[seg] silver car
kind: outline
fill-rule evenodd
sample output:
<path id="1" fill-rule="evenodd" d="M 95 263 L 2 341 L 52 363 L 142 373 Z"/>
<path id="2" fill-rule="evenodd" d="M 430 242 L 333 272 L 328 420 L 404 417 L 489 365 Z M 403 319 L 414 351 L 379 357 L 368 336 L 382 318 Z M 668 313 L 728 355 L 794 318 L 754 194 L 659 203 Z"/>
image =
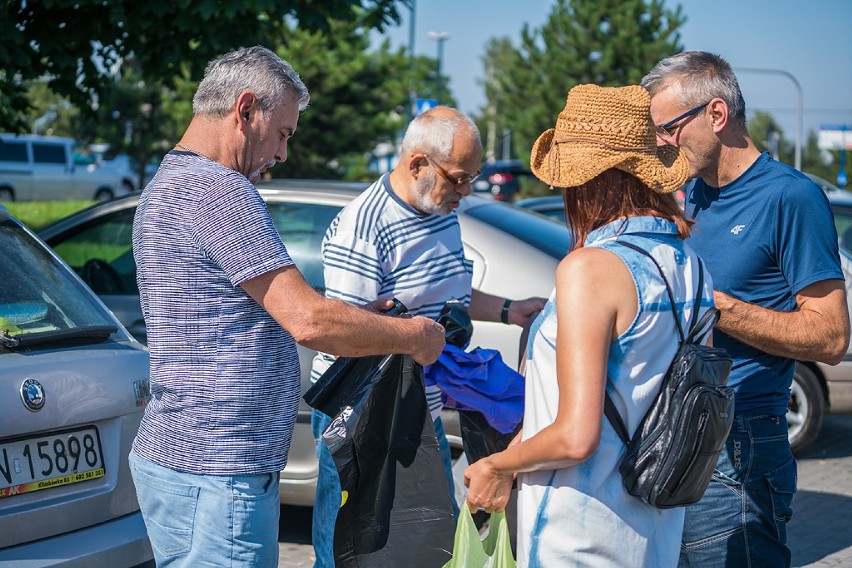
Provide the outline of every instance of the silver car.
<path id="1" fill-rule="evenodd" d="M 153 557 L 126 459 L 149 397 L 147 352 L 123 327 L 73 271 L 0 205 L 0 412 L 0 566 L 153 566 Z"/>
<path id="2" fill-rule="evenodd" d="M 556 265 L 569 249 L 570 235 L 567 230 L 543 218 L 494 200 L 473 195 L 464 199 L 458 212 L 467 257 L 474 262 L 473 286 L 482 291 L 515 299 L 549 295 L 553 288 Z M 45 228 L 40 234 L 83 278 L 135 336 L 144 342 L 146 337 L 135 278 L 135 267 L 131 247 L 131 227 L 139 193 L 91 207 Z M 294 181 L 273 181 L 258 186 L 272 218 L 290 254 L 310 284 L 319 290 L 324 288 L 320 246 L 327 227 L 339 211 L 367 186 L 361 183 Z M 281 500 L 282 504 L 312 506 L 318 470 L 313 439 L 310 430 L 310 408 L 302 403 L 292 441 L 288 463 L 281 476 Z M 518 364 L 520 327 L 476 321 L 471 345 L 499 349 L 505 361 L 514 367 Z M 299 347 L 303 393 L 308 388 L 313 351 Z M 460 455 L 462 446 L 454 416 L 448 412 L 446 428 L 455 456 Z"/>
<path id="3" fill-rule="evenodd" d="M 79 160 L 74 151 L 75 141 L 70 138 L 49 136 L 0 134 L 0 201 L 56 200 L 75 199 L 104 201 L 127 192 L 120 173 Z"/>

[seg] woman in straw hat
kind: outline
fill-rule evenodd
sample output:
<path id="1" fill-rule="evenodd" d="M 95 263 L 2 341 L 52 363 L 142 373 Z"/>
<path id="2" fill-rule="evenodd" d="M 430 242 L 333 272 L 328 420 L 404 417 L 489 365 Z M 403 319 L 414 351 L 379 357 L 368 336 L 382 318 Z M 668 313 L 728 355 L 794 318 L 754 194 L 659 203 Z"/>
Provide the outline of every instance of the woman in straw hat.
<path id="1" fill-rule="evenodd" d="M 577 243 L 557 268 L 555 290 L 531 330 L 528 351 L 524 429 L 519 443 L 470 465 L 466 472 L 469 507 L 500 511 L 506 504 L 514 474 L 519 473 L 518 561 L 520 566 L 676 566 L 684 517 L 683 509 L 655 509 L 627 493 L 617 466 L 626 448 L 602 413 L 606 388 L 630 432 L 634 431 L 650 406 L 676 350 L 678 337 L 664 283 L 651 259 L 618 242 L 629 242 L 653 254 L 671 284 L 685 323 L 693 312 L 698 284 L 699 258 L 683 243 L 691 228 L 672 195 L 687 179 L 687 161 L 675 146 L 657 146 L 648 92 L 638 86 L 615 88 L 582 85 L 572 88 L 555 127 L 541 134 L 531 152 L 531 170 L 544 182 L 563 189 L 566 216 Z M 701 301 L 702 311 L 713 304 L 711 279 L 705 274 Z"/>

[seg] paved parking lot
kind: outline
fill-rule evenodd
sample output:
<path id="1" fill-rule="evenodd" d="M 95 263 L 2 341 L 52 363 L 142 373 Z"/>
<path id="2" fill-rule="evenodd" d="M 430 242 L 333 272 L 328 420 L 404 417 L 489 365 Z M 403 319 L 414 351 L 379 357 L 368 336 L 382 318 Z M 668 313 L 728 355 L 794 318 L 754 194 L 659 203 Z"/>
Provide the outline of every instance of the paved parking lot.
<path id="1" fill-rule="evenodd" d="M 852 566 L 852 416 L 828 415 L 826 419 L 821 435 L 811 448 L 798 458 L 798 491 L 794 499 L 794 516 L 788 526 L 788 541 L 793 552 L 793 567 L 829 567 Z M 312 567 L 314 560 L 310 532 L 310 508 L 283 507 L 281 529 L 279 540 L 280 555 L 279 568 L 297 568 Z"/>
<path id="2" fill-rule="evenodd" d="M 788 541 L 793 552 L 792 565 L 796 567 L 825 567 L 852 566 L 852 416 L 830 415 L 826 417 L 820 437 L 798 460 L 798 491 L 793 502 L 794 516 L 788 526 Z"/>

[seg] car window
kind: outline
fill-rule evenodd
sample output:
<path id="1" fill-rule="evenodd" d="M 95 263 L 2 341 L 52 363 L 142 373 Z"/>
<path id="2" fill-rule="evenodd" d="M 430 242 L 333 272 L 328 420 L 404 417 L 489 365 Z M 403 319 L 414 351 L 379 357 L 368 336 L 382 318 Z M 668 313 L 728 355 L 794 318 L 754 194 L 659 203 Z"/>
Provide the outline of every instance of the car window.
<path id="1" fill-rule="evenodd" d="M 513 207 L 498 203 L 486 203 L 466 209 L 466 213 L 472 217 L 484 222 L 510 234 L 544 252 L 555 259 L 562 259 L 568 252 L 572 245 L 571 233 L 567 228 L 541 216 Z"/>
<path id="2" fill-rule="evenodd" d="M 848 254 L 852 255 L 852 207 L 845 207 L 836 205 L 832 207 L 840 247 Z"/>
<path id="3" fill-rule="evenodd" d="M 60 144 L 44 143 L 39 143 L 36 142 L 32 143 L 34 163 L 66 164 L 65 146 Z"/>
<path id="4" fill-rule="evenodd" d="M 80 283 L 73 278 L 64 266 L 53 257 L 19 225 L 8 218 L 0 221 L 0 320 L 0 330 L 11 336 L 29 333 L 62 331 L 91 326 L 109 326 L 114 324 Z"/>
<path id="5" fill-rule="evenodd" d="M 28 161 L 26 142 L 0 141 L 0 161 L 27 163 Z"/>
<path id="6" fill-rule="evenodd" d="M 94 292 L 100 295 L 119 294 L 138 295 L 135 263 L 132 252 L 132 223 L 135 209 L 128 209 L 106 215 L 83 225 L 60 242 L 51 243 L 55 251 L 61 257 L 75 270 Z"/>
<path id="7" fill-rule="evenodd" d="M 324 283 L 321 250 L 322 240 L 328 227 L 341 208 L 336 206 L 289 202 L 267 202 L 267 206 L 275 226 L 291 257 L 309 284 L 320 291 L 324 291 Z"/>

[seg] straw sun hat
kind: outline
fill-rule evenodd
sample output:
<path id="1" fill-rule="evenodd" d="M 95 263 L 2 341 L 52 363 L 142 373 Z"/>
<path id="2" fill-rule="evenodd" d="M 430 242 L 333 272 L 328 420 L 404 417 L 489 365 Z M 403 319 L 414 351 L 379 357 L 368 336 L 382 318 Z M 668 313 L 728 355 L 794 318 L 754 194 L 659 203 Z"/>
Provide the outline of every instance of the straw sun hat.
<path id="1" fill-rule="evenodd" d="M 642 86 L 608 87 L 587 84 L 576 86 L 569 91 L 565 107 L 559 114 L 555 127 L 542 133 L 536 141 L 531 151 L 531 171 L 540 179 L 552 187 L 578 187 L 608 169 L 615 168 L 633 175 L 655 192 L 668 193 L 675 191 L 686 182 L 689 166 L 684 155 L 674 146 L 657 146 L 655 129 L 650 114 L 650 95 Z"/>

